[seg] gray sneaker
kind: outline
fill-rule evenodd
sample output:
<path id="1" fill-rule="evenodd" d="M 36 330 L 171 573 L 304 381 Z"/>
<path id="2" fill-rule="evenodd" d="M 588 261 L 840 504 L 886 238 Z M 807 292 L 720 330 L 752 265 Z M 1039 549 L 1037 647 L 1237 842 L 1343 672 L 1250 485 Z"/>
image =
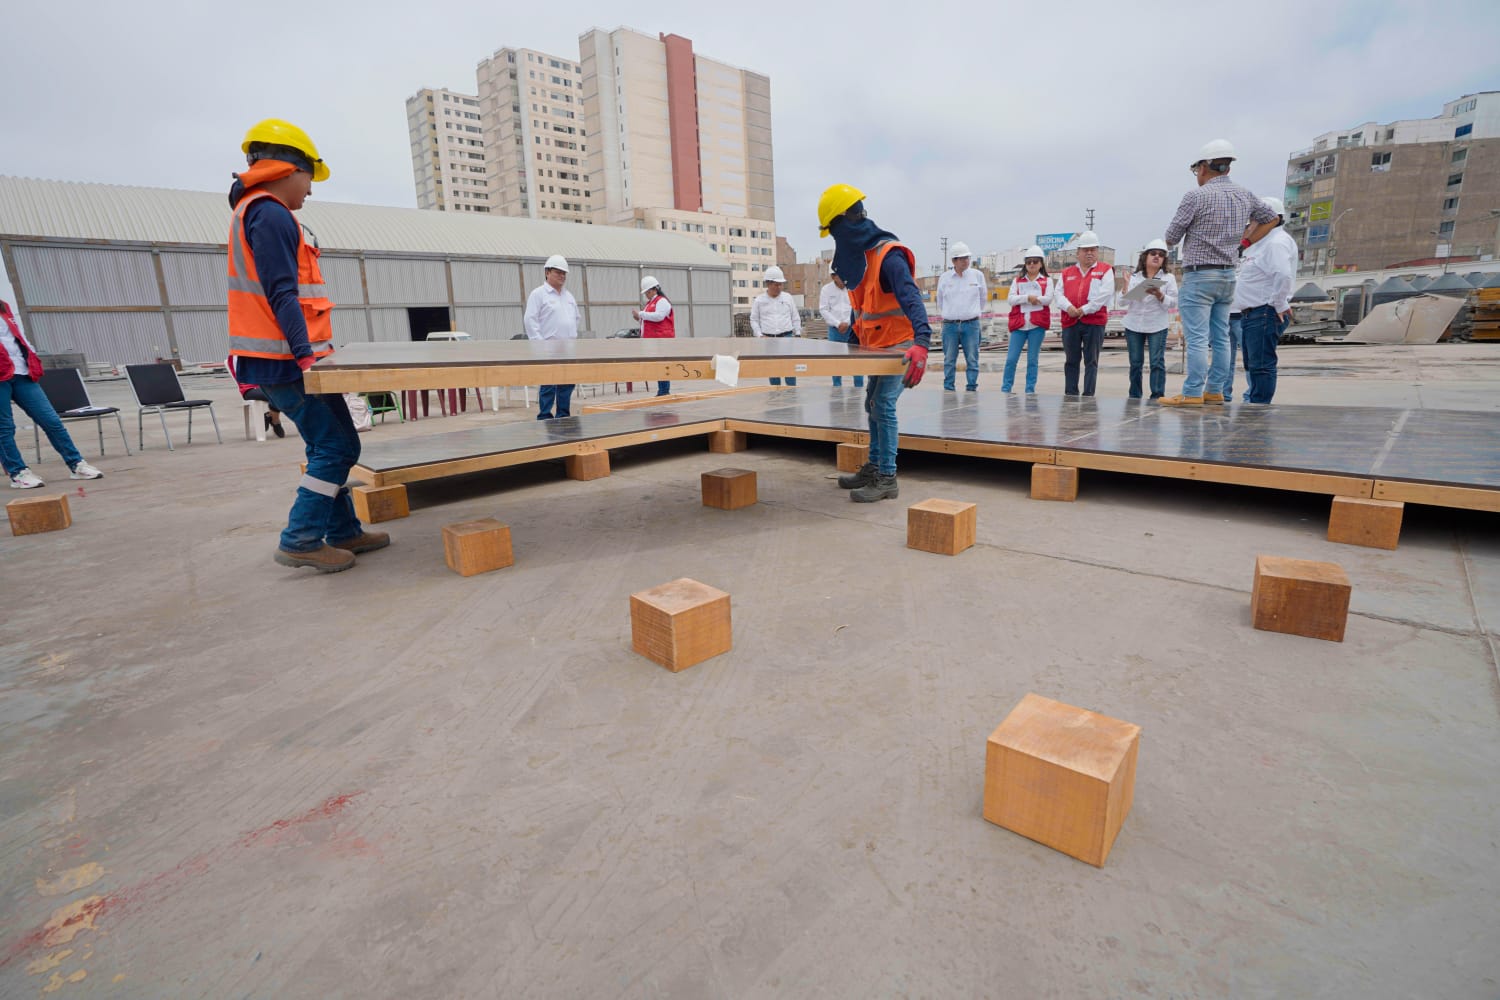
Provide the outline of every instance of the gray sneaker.
<path id="1" fill-rule="evenodd" d="M 896 499 L 899 493 L 896 475 L 885 476 L 877 474 L 874 481 L 851 492 L 850 497 L 853 502 L 870 503 L 885 499 Z"/>
<path id="2" fill-rule="evenodd" d="M 842 489 L 851 490 L 872 484 L 877 480 L 877 468 L 874 463 L 867 462 L 856 472 L 840 476 L 837 483 Z"/>

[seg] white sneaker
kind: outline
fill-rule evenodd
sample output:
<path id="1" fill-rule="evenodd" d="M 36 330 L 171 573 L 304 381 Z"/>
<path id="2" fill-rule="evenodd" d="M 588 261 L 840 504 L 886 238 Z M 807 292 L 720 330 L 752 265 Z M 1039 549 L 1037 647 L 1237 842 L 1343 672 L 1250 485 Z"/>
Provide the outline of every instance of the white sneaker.
<path id="1" fill-rule="evenodd" d="M 10 477 L 12 489 L 28 489 L 37 488 L 45 485 L 44 481 L 28 468 L 23 468 L 21 471 Z"/>
<path id="2" fill-rule="evenodd" d="M 103 473 L 85 461 L 81 461 L 71 470 L 70 478 L 77 480 L 89 480 L 103 478 Z"/>

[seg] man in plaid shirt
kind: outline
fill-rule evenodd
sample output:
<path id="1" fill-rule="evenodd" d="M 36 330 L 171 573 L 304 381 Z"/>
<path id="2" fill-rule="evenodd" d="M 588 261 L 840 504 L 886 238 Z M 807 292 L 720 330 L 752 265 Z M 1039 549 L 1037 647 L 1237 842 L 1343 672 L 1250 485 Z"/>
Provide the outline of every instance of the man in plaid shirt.
<path id="1" fill-rule="evenodd" d="M 1221 139 L 1206 144 L 1191 167 L 1199 186 L 1185 194 L 1164 236 L 1169 247 L 1183 240 L 1183 280 L 1179 296 L 1179 311 L 1187 348 L 1186 374 L 1181 394 L 1159 400 L 1162 405 L 1196 405 L 1225 402 L 1224 388 L 1228 385 L 1232 362 L 1229 317 L 1235 284 L 1235 267 L 1241 247 L 1254 242 L 1275 226 L 1276 216 L 1255 194 L 1229 180 L 1228 174 L 1235 155 L 1231 143 Z M 1247 236 L 1246 225 L 1256 223 Z"/>

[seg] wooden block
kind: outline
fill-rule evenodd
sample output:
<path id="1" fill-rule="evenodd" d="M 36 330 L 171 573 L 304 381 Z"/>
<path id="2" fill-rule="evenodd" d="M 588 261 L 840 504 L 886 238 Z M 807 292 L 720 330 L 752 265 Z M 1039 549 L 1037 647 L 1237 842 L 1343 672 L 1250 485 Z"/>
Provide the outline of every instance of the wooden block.
<path id="1" fill-rule="evenodd" d="M 1252 621 L 1256 629 L 1280 632 L 1339 642 L 1343 641 L 1351 593 L 1349 578 L 1337 564 L 1264 555 L 1257 555 L 1252 596 Z"/>
<path id="2" fill-rule="evenodd" d="M 868 462 L 868 445 L 847 443 L 838 443 L 837 448 L 837 469 L 842 472 L 857 472 L 862 466 Z"/>
<path id="3" fill-rule="evenodd" d="M 566 474 L 569 479 L 587 481 L 607 477 L 611 474 L 609 455 L 608 451 L 599 451 L 565 457 Z"/>
<path id="4" fill-rule="evenodd" d="M 466 577 L 510 566 L 514 563 L 510 528 L 492 517 L 475 520 L 444 526 L 442 530 L 445 558 L 449 568 Z"/>
<path id="5" fill-rule="evenodd" d="M 372 524 L 409 516 L 409 509 L 407 491 L 405 485 L 399 484 L 385 487 L 357 486 L 351 490 L 356 516 L 363 522 Z"/>
<path id="6" fill-rule="evenodd" d="M 17 536 L 61 530 L 71 526 L 71 515 L 66 495 L 19 498 L 7 503 L 6 507 L 12 534 Z"/>
<path id="7" fill-rule="evenodd" d="M 1073 467 L 1037 463 L 1032 466 L 1031 491 L 1031 498 L 1040 500 L 1075 501 L 1077 497 L 1078 483 L 1078 469 Z"/>
<path id="8" fill-rule="evenodd" d="M 1332 503 L 1327 538 L 1332 542 L 1393 550 L 1397 548 L 1404 509 L 1404 502 L 1335 496 Z"/>
<path id="9" fill-rule="evenodd" d="M 730 594 L 687 578 L 680 579 L 630 595 L 632 646 L 635 651 L 675 672 L 682 670 L 732 649 Z"/>
<path id="10" fill-rule="evenodd" d="M 701 477 L 702 501 L 704 505 L 726 510 L 733 510 L 753 505 L 757 502 L 757 481 L 755 471 L 726 468 L 703 473 Z"/>
<path id="11" fill-rule="evenodd" d="M 908 507 L 908 547 L 944 555 L 956 555 L 974 544 L 976 535 L 977 509 L 975 504 L 933 498 Z"/>
<path id="12" fill-rule="evenodd" d="M 713 453 L 735 453 L 748 449 L 748 436 L 745 432 L 726 430 L 720 430 L 710 433 L 709 438 L 709 450 Z"/>
<path id="13" fill-rule="evenodd" d="M 1102 867 L 1132 804 L 1140 726 L 1028 693 L 988 739 L 983 804 L 984 819 L 1083 861 Z"/>

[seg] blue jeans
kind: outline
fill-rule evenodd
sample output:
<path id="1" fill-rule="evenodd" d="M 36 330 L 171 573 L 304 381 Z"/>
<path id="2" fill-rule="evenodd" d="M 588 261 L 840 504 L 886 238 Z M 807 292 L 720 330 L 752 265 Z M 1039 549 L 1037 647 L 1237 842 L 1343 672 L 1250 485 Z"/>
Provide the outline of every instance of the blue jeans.
<path id="1" fill-rule="evenodd" d="M 853 343 L 852 330 L 840 333 L 836 327 L 830 326 L 828 330 L 828 341 L 839 343 Z M 865 384 L 865 376 L 855 375 L 853 379 L 854 388 L 862 388 Z M 832 379 L 832 385 L 837 386 L 842 386 L 842 377 L 836 374 Z"/>
<path id="2" fill-rule="evenodd" d="M 1149 354 L 1149 379 L 1150 397 L 1154 399 L 1162 397 L 1165 393 L 1166 368 L 1165 361 L 1165 346 L 1167 329 L 1148 333 L 1125 330 L 1129 361 L 1129 398 L 1138 399 L 1142 397 L 1142 371 L 1145 355 Z"/>
<path id="3" fill-rule="evenodd" d="M 1203 396 L 1206 387 L 1208 392 L 1221 392 L 1227 380 L 1230 357 L 1229 315 L 1235 286 L 1235 272 L 1231 268 L 1185 272 L 1179 298 L 1179 309 L 1187 350 L 1186 373 L 1181 395 L 1189 397 Z"/>
<path id="4" fill-rule="evenodd" d="M 1265 404 L 1272 402 L 1277 382 L 1277 347 L 1283 327 L 1282 321 L 1270 304 L 1245 310 L 1241 318 L 1244 346 L 1244 361 L 1249 385 L 1248 402 Z"/>
<path id="5" fill-rule="evenodd" d="M 553 419 L 555 402 L 557 417 L 567 417 L 571 415 L 570 408 L 571 397 L 575 387 L 574 383 L 566 385 L 543 385 L 538 387 L 539 411 L 538 420 Z"/>
<path id="6" fill-rule="evenodd" d="M 1230 337 L 1230 356 L 1228 368 L 1228 375 L 1223 392 L 1226 401 L 1233 401 L 1233 392 L 1234 372 L 1236 361 L 1241 357 L 1243 340 L 1241 317 L 1236 313 L 1232 313 L 1229 325 Z M 1248 364 L 1245 364 L 1246 388 L 1243 399 L 1248 402 L 1251 392 L 1252 378 Z"/>
<path id="7" fill-rule="evenodd" d="M 656 394 L 658 396 L 665 396 L 670 394 L 671 390 L 671 381 L 658 381 L 657 384 L 658 390 Z"/>
<path id="8" fill-rule="evenodd" d="M 260 386 L 272 404 L 294 423 L 304 441 L 307 470 L 299 484 L 286 529 L 281 534 L 280 547 L 287 552 L 306 552 L 318 550 L 326 542 L 335 543 L 357 538 L 363 530 L 355 512 L 346 483 L 350 472 L 359 457 L 362 446 L 342 394 L 307 394 L 300 382 Z"/>
<path id="9" fill-rule="evenodd" d="M 865 404 L 870 435 L 869 461 L 876 465 L 879 475 L 895 476 L 898 441 L 897 401 L 904 388 L 902 383 L 903 375 L 877 375 L 868 377 Z M 910 340 L 889 349 L 902 353 L 912 345 Z"/>
<path id="10" fill-rule="evenodd" d="M 1012 390 L 1015 373 L 1023 344 L 1027 352 L 1027 364 L 1025 378 L 1025 392 L 1035 393 L 1038 371 L 1039 351 L 1046 332 L 1042 327 L 1032 327 L 1028 329 L 1011 331 L 1008 346 L 1001 391 L 1009 394 Z"/>
<path id="11" fill-rule="evenodd" d="M 82 457 L 41 387 L 27 375 L 18 375 L 0 384 L 0 461 L 7 475 L 13 476 L 28 467 L 15 443 L 15 424 L 12 409 L 12 402 L 31 418 L 44 433 L 70 469 L 82 461 Z"/>
<path id="12" fill-rule="evenodd" d="M 978 356 L 980 340 L 979 319 L 961 321 L 943 320 L 944 390 L 953 390 L 955 385 L 956 360 L 961 345 L 965 357 L 967 389 L 976 390 L 979 371 Z"/>

